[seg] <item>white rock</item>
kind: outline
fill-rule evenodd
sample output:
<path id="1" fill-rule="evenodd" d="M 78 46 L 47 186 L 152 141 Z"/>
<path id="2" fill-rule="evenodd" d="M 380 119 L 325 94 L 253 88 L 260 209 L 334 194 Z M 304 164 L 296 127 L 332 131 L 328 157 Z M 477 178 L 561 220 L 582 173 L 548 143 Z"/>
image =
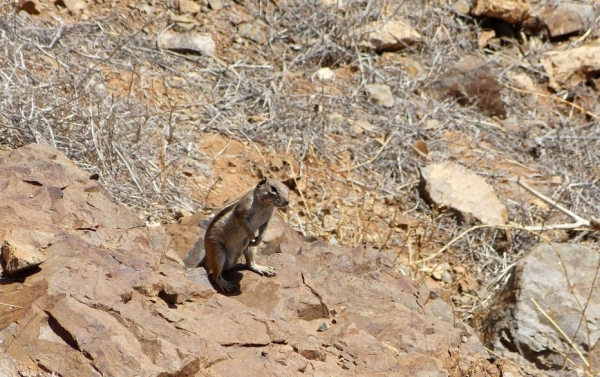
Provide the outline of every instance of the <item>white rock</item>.
<path id="1" fill-rule="evenodd" d="M 87 8 L 87 4 L 85 1 L 79 0 L 63 0 L 64 3 L 68 10 L 72 13 L 77 13 L 82 11 Z"/>
<path id="2" fill-rule="evenodd" d="M 214 54 L 216 50 L 216 44 L 210 35 L 198 33 L 189 33 L 181 34 L 169 30 L 162 33 L 158 38 L 158 46 L 165 49 L 174 50 L 192 51 L 205 54 Z"/>
<path id="3" fill-rule="evenodd" d="M 403 19 L 397 18 L 384 22 L 377 21 L 369 23 L 366 27 L 356 29 L 354 33 L 355 37 L 359 38 L 359 44 L 361 47 L 380 52 L 391 52 L 403 50 L 407 47 L 422 41 L 422 35 Z"/>
<path id="4" fill-rule="evenodd" d="M 390 87 L 384 84 L 368 84 L 365 88 L 370 100 L 375 104 L 384 106 L 385 107 L 390 107 L 394 106 L 395 102 L 394 98 L 391 91 Z"/>
<path id="5" fill-rule="evenodd" d="M 321 81 L 329 80 L 333 80 L 335 77 L 335 72 L 330 69 L 331 68 L 325 67 L 320 69 L 312 76 L 315 77 Z"/>

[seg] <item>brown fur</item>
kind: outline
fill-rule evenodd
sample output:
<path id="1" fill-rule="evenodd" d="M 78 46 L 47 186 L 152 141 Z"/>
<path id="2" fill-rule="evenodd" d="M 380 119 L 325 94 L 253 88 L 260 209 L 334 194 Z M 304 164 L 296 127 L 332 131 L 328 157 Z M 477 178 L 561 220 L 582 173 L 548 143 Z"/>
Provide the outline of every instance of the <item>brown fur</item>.
<path id="1" fill-rule="evenodd" d="M 212 220 L 208 226 L 204 240 L 205 252 L 206 252 L 203 264 L 221 290 L 227 292 L 235 291 L 235 286 L 221 276 L 222 272 L 230 269 L 236 265 L 240 257 L 244 253 L 247 268 L 261 275 L 273 276 L 277 273 L 273 267 L 257 265 L 254 261 L 255 253 L 255 246 L 259 245 L 262 240 L 265 231 L 276 207 L 285 207 L 289 202 L 289 190 L 282 182 L 272 179 L 262 178 L 255 187 L 239 199 L 223 208 Z M 255 234 L 258 229 L 258 236 Z"/>

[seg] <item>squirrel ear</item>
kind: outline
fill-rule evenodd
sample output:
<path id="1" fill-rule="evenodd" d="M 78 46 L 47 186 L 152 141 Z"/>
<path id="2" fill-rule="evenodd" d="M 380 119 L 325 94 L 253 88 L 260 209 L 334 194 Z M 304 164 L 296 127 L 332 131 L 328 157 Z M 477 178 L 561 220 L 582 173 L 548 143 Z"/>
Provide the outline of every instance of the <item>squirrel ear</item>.
<path id="1" fill-rule="evenodd" d="M 259 185 L 261 185 L 265 183 L 267 179 L 268 178 L 264 177 L 259 181 Z"/>

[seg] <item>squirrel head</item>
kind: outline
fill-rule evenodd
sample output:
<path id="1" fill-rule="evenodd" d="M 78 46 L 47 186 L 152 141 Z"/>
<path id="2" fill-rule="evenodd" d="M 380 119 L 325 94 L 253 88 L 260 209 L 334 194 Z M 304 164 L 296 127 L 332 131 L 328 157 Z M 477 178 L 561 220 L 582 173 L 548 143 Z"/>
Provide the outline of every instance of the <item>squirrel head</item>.
<path id="1" fill-rule="evenodd" d="M 263 177 L 258 183 L 254 190 L 256 198 L 258 199 L 260 203 L 266 206 L 285 207 L 289 204 L 289 189 L 281 182 L 274 179 Z"/>

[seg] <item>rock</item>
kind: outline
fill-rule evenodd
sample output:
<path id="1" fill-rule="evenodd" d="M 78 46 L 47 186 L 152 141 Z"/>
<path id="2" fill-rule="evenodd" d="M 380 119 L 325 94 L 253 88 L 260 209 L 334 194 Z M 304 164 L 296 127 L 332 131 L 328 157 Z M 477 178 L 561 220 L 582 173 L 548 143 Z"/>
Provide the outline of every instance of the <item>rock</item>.
<path id="1" fill-rule="evenodd" d="M 400 228 L 404 229 L 415 228 L 420 225 L 420 221 L 417 219 L 407 215 L 399 213 L 397 213 L 394 219 L 394 215 L 391 215 L 394 221 L 393 220 L 393 225 Z"/>
<path id="2" fill-rule="evenodd" d="M 4 268 L 9 275 L 19 272 L 31 269 L 38 266 L 46 260 L 46 256 L 40 252 L 38 248 L 27 242 L 15 237 L 10 237 L 12 238 L 5 239 L 2 245 L 2 257 L 5 264 Z"/>
<path id="3" fill-rule="evenodd" d="M 496 35 L 496 32 L 493 30 L 482 30 L 481 29 L 478 43 L 478 47 L 481 49 L 486 48 L 484 47 L 488 46 L 488 42 L 493 39 Z"/>
<path id="4" fill-rule="evenodd" d="M 160 287 L 159 262 L 168 242 L 164 233 L 157 229 L 146 228 L 136 216 L 110 198 L 97 182 L 58 151 L 46 146 L 33 144 L 13 151 L 0 153 L 0 214 L 0 228 L 10 236 L 19 235 L 18 240 L 37 247 L 48 246 L 43 267 L 25 280 L 15 280 L 3 285 L 3 302 L 15 305 L 14 310 L 0 310 L 0 354 L 6 355 L 23 371 L 35 372 L 40 370 L 58 375 L 98 376 L 103 375 L 132 375 L 138 373 L 149 376 L 193 373 L 200 370 L 199 360 L 205 358 L 192 348 L 202 349 L 202 340 L 174 327 L 163 320 L 152 320 L 164 302 L 144 295 L 137 287 Z"/>
<path id="5" fill-rule="evenodd" d="M 203 268 L 181 267 L 180 252 L 169 247 L 195 244 L 199 241 L 172 242 L 162 227 L 148 227 L 123 206 L 115 202 L 97 182 L 58 151 L 44 145 L 31 145 L 9 152 L 0 152 L 0 230 L 7 237 L 18 234 L 29 244 L 44 249 L 47 259 L 39 270 L 25 279 L 3 280 L 0 314 L 0 372 L 10 376 L 47 374 L 69 376 L 171 376 L 220 375 L 237 376 L 260 375 L 403 375 L 413 370 L 425 375 L 462 375 L 475 368 L 493 376 L 493 367 L 487 360 L 487 354 L 470 327 L 463 325 L 442 293 L 434 295 L 393 270 L 394 263 L 378 251 L 332 247 L 318 241 L 307 244 L 286 224 L 280 221 L 280 252 L 259 257 L 258 262 L 275 266 L 279 273 L 270 279 L 244 269 L 225 272 L 226 278 L 240 285 L 241 294 L 230 297 L 215 293 Z M 185 231 L 201 239 L 200 220 L 192 215 L 181 220 L 188 225 Z M 317 332 L 322 323 L 336 323 L 326 331 Z M 176 240 L 178 232 L 169 231 Z"/>
<path id="6" fill-rule="evenodd" d="M 31 18 L 31 14 L 25 10 L 20 10 L 17 12 L 17 16 L 22 20 L 25 21 L 29 21 Z"/>
<path id="7" fill-rule="evenodd" d="M 478 16 L 482 16 L 500 19 L 512 24 L 518 23 L 528 18 L 531 11 L 531 5 L 529 0 L 477 0 L 474 8 L 470 9 L 472 14 Z"/>
<path id="8" fill-rule="evenodd" d="M 443 100 L 449 97 L 455 99 L 461 106 L 470 106 L 474 104 L 484 113 L 489 116 L 497 116 L 501 118 L 506 118 L 506 112 L 505 105 L 501 97 L 500 87 L 492 71 L 481 57 L 471 55 L 450 67 L 442 77 L 431 84 L 430 88 L 439 99 Z"/>
<path id="9" fill-rule="evenodd" d="M 197 267 L 203 258 L 205 251 L 204 252 L 203 236 L 208 225 L 209 221 L 202 221 L 207 220 L 206 216 L 200 213 L 197 213 L 191 216 L 184 217 L 179 220 L 179 224 L 171 224 L 166 227 L 167 232 L 172 235 L 170 246 L 178 255 L 183 262 L 185 266 L 190 268 Z M 175 228 L 177 233 L 173 234 Z"/>
<path id="10" fill-rule="evenodd" d="M 403 74 L 407 74 L 412 78 L 419 78 L 426 74 L 426 70 L 418 60 L 410 57 L 405 56 L 401 56 L 395 53 L 383 53 L 381 57 L 382 63 L 387 63 L 388 61 L 392 64 L 398 64 L 402 68 Z"/>
<path id="11" fill-rule="evenodd" d="M 4 354 L 0 354 L 0 376 L 11 377 L 19 377 L 24 376 L 18 372 L 18 365 L 11 359 L 9 355 L 2 353 Z"/>
<path id="12" fill-rule="evenodd" d="M 344 375 L 367 373 L 377 373 L 388 375 L 413 368 L 443 374 L 449 355 L 444 353 L 449 348 L 460 346 L 460 331 L 451 325 L 451 305 L 440 298 L 431 300 L 428 290 L 419 291 L 410 280 L 392 269 L 393 263 L 374 250 L 369 251 L 362 248 L 349 249 L 327 246 L 319 241 L 310 245 L 305 245 L 299 254 L 278 254 L 267 256 L 265 264 L 274 266 L 279 274 L 273 279 L 266 280 L 257 275 L 243 271 L 244 277 L 240 282 L 243 293 L 235 298 L 248 306 L 266 313 L 276 324 L 280 320 L 291 324 L 298 320 L 326 322 L 334 315 L 337 324 L 313 340 L 314 332 L 299 336 L 288 344 L 297 349 L 306 349 L 305 357 L 318 360 L 320 353 L 336 355 L 339 367 L 350 368 Z M 484 352 L 471 328 L 464 326 L 465 331 L 469 334 L 468 347 L 470 356 L 460 362 L 462 369 L 476 361 Z M 425 316 L 418 315 L 419 302 L 424 302 Z M 368 271 L 368 278 L 360 278 Z"/>
<path id="13" fill-rule="evenodd" d="M 354 36 L 358 39 L 358 43 L 360 47 L 380 53 L 383 52 L 394 52 L 402 50 L 417 43 L 422 42 L 422 36 L 411 26 L 404 20 L 399 18 L 395 18 L 385 22 L 379 21 L 372 22 L 363 27 L 359 28 L 354 32 Z"/>
<path id="14" fill-rule="evenodd" d="M 600 56 L 600 43 L 593 45 L 587 45 L 579 47 L 566 51 L 551 51 L 544 54 L 540 60 L 545 70 L 550 75 L 550 81 L 549 86 L 557 92 L 563 88 L 572 89 L 578 85 L 586 82 L 600 72 L 600 59 L 597 58 Z"/>
<path id="15" fill-rule="evenodd" d="M 325 67 L 324 68 L 320 68 L 314 75 L 313 77 L 315 77 L 319 80 L 321 81 L 332 80 L 335 78 L 335 72 L 330 69 L 331 68 Z"/>
<path id="16" fill-rule="evenodd" d="M 80 13 L 87 8 L 87 4 L 85 1 L 81 0 L 61 0 L 69 11 L 69 12 L 74 14 L 76 13 Z"/>
<path id="17" fill-rule="evenodd" d="M 260 45 L 264 45 L 269 41 L 266 34 L 263 30 L 261 26 L 255 24 L 250 22 L 244 22 L 238 26 L 238 34 L 242 37 L 249 39 Z"/>
<path id="18" fill-rule="evenodd" d="M 593 5 L 572 2 L 568 1 L 560 1 L 553 4 L 546 4 L 536 11 L 533 16 L 536 17 L 544 23 L 551 38 L 555 38 L 579 33 L 581 34 L 587 31 L 593 23 L 595 17 Z"/>
<path id="19" fill-rule="evenodd" d="M 394 98 L 391 91 L 390 87 L 384 84 L 368 84 L 365 88 L 370 101 L 377 105 L 380 105 L 386 107 L 390 107 L 394 106 L 395 102 Z"/>
<path id="20" fill-rule="evenodd" d="M 257 247 L 258 255 L 268 255 L 282 252 L 281 248 L 285 241 L 286 246 L 291 247 L 290 251 L 293 250 L 297 251 L 300 249 L 301 239 L 296 233 L 287 226 L 279 215 L 275 214 L 271 220 L 265 232 L 262 242 Z"/>
<path id="21" fill-rule="evenodd" d="M 193 14 L 198 13 L 200 10 L 200 5 L 197 3 L 193 1 L 189 0 L 179 0 L 179 12 L 182 14 L 190 13 Z"/>
<path id="22" fill-rule="evenodd" d="M 170 11 L 166 13 L 169 15 L 169 22 L 174 23 L 174 29 L 166 31 L 171 33 L 175 36 L 182 35 L 188 36 L 193 35 L 190 31 L 194 29 L 199 23 L 194 19 L 193 15 L 189 13 L 177 14 Z M 181 49 L 181 51 L 185 52 L 185 49 Z M 160 38 L 163 34 L 159 35 L 159 39 Z"/>
<path id="23" fill-rule="evenodd" d="M 338 222 L 335 218 L 335 217 L 329 214 L 323 216 L 323 226 L 324 230 L 329 231 L 334 231 L 338 226 Z"/>
<path id="24" fill-rule="evenodd" d="M 447 284 L 451 284 L 453 281 L 454 280 L 452 275 L 447 271 L 444 271 L 441 276 L 441 281 Z"/>
<path id="25" fill-rule="evenodd" d="M 19 14 L 20 18 L 23 11 L 25 13 L 24 17 L 26 17 L 29 15 L 39 15 L 40 13 L 39 9 L 37 8 L 38 6 L 35 1 L 30 1 L 26 0 L 16 4 L 17 6 L 18 12 L 18 16 Z"/>
<path id="26" fill-rule="evenodd" d="M 534 83 L 532 79 L 526 74 L 522 73 L 523 74 L 517 74 L 512 76 L 511 79 L 511 83 L 516 87 L 530 92 L 534 92 L 536 88 Z"/>
<path id="27" fill-rule="evenodd" d="M 206 278 L 198 277 L 192 281 L 187 274 L 185 269 L 178 266 L 162 265 L 160 271 L 164 277 L 164 287 L 161 293 L 163 300 L 171 304 L 181 304 L 187 301 L 192 301 L 197 298 L 208 298 L 214 294 L 214 290 L 210 284 L 205 273 L 204 275 Z"/>
<path id="28" fill-rule="evenodd" d="M 541 243 L 534 247 L 527 255 L 520 259 L 505 289 L 486 310 L 478 315 L 486 336 L 486 342 L 494 351 L 506 358 L 518 360 L 521 365 L 525 359 L 551 376 L 575 376 L 579 375 L 570 362 L 565 362 L 565 357 L 582 366 L 581 358 L 556 327 L 551 324 L 537 307 L 533 301 L 565 332 L 567 337 L 573 341 L 574 345 L 593 366 L 598 362 L 598 350 L 600 335 L 600 292 L 593 287 L 600 258 L 598 253 L 581 245 L 567 244 L 551 244 Z M 585 316 L 582 323 L 581 307 L 585 306 Z"/>
<path id="29" fill-rule="evenodd" d="M 210 7 L 213 11 L 218 11 L 223 8 L 223 4 L 222 0 L 209 0 L 208 3 Z"/>
<path id="30" fill-rule="evenodd" d="M 479 284 L 477 280 L 473 275 L 469 273 L 468 275 L 467 275 L 459 281 L 459 285 L 461 293 L 465 293 L 472 294 L 477 291 L 478 288 L 479 290 Z"/>
<path id="31" fill-rule="evenodd" d="M 182 34 L 167 30 L 159 35 L 158 40 L 158 46 L 161 48 L 183 52 L 192 52 L 204 54 L 214 54 L 216 50 L 216 45 L 211 36 L 207 34 L 197 33 L 191 32 Z"/>
<path id="32" fill-rule="evenodd" d="M 419 189 L 422 196 L 429 202 L 438 207 L 449 207 L 461 221 L 470 222 L 474 218 L 484 224 L 497 225 L 505 225 L 508 220 L 506 207 L 502 204 L 486 181 L 463 166 L 450 162 L 445 162 L 440 164 L 430 165 L 421 169 L 421 178 Z"/>
<path id="33" fill-rule="evenodd" d="M 471 9 L 472 5 L 470 1 L 471 0 L 458 0 L 454 2 L 454 3 L 451 7 L 451 9 L 455 11 L 457 13 L 463 15 L 468 15 Z"/>
<path id="34" fill-rule="evenodd" d="M 325 321 L 321 321 L 318 327 L 317 331 L 319 332 L 323 332 L 328 330 L 329 328 L 329 324 Z"/>

